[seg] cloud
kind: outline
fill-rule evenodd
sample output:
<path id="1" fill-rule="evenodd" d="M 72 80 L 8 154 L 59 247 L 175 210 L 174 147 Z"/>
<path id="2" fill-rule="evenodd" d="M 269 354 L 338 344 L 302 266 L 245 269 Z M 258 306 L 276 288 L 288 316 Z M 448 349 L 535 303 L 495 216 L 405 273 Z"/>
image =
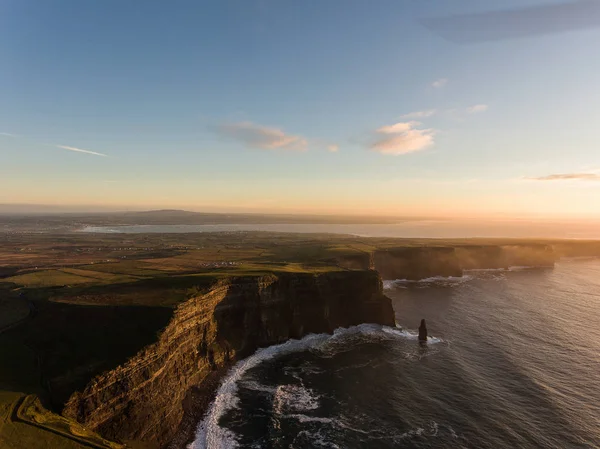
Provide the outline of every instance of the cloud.
<path id="1" fill-rule="evenodd" d="M 478 104 L 471 106 L 466 109 L 467 113 L 472 114 L 480 113 L 484 112 L 488 110 L 488 105 L 484 104 Z"/>
<path id="2" fill-rule="evenodd" d="M 418 126 L 422 123 L 415 121 L 408 122 L 400 122 L 392 125 L 384 126 L 376 130 L 378 133 L 389 134 L 401 133 L 404 132 L 409 131 L 414 127 Z"/>
<path id="3" fill-rule="evenodd" d="M 333 144 L 327 146 L 327 150 L 331 152 L 338 152 L 339 150 L 339 145 Z"/>
<path id="4" fill-rule="evenodd" d="M 371 145 L 371 150 L 384 154 L 393 155 L 400 155 L 420 151 L 434 144 L 434 138 L 435 131 L 432 129 L 416 129 L 422 124 L 419 122 L 412 121 L 410 122 L 401 122 L 391 125 L 381 127 L 376 132 L 387 136 L 379 140 Z"/>
<path id="5" fill-rule="evenodd" d="M 596 181 L 600 181 L 600 174 L 594 173 L 565 173 L 563 174 L 553 174 L 545 176 L 528 178 L 526 178 L 530 180 L 543 181 L 551 181 L 574 180 Z"/>
<path id="6" fill-rule="evenodd" d="M 0 132 L 0 135 L 2 136 L 13 137 L 17 137 L 13 134 L 2 132 Z"/>
<path id="7" fill-rule="evenodd" d="M 452 42 L 464 44 L 471 43 L 538 36 L 575 30 L 595 28 L 600 26 L 600 3 L 596 0 L 564 0 L 550 4 L 529 6 L 469 14 L 427 18 L 419 20 L 427 28 Z"/>
<path id="8" fill-rule="evenodd" d="M 55 145 L 55 147 L 75 152 L 77 152 L 94 155 L 98 156 L 107 157 L 107 155 L 105 154 L 92 151 L 68 146 L 60 145 Z"/>
<path id="9" fill-rule="evenodd" d="M 446 78 L 440 78 L 432 83 L 432 87 L 437 88 L 441 88 L 445 86 L 448 82 L 448 79 Z"/>
<path id="10" fill-rule="evenodd" d="M 431 109 L 429 110 L 417 111 L 408 113 L 400 116 L 401 119 L 415 119 L 431 117 L 437 113 L 437 109 Z"/>
<path id="11" fill-rule="evenodd" d="M 237 123 L 220 125 L 218 129 L 220 133 L 229 137 L 233 138 L 250 147 L 269 150 L 278 150 L 276 149 L 302 151 L 306 150 L 308 143 L 306 139 L 300 136 L 289 135 L 280 129 L 258 125 L 251 122 L 241 122 Z"/>

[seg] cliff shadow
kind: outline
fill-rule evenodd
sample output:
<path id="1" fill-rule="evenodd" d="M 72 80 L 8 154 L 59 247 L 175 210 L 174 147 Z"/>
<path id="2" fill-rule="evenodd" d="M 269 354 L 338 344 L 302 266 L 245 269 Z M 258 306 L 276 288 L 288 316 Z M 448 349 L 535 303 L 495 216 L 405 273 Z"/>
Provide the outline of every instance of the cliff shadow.
<path id="1" fill-rule="evenodd" d="M 93 377 L 105 371 L 115 368 L 134 355 L 144 347 L 156 341 L 158 332 L 167 325 L 173 313 L 173 309 L 162 307 L 128 306 L 87 306 L 41 301 L 35 301 L 37 312 L 33 318 L 2 335 L 20 353 L 19 358 L 28 357 L 23 362 L 29 369 L 33 368 L 38 385 L 34 388 L 31 377 L 21 380 L 13 374 L 5 377 L 5 385 L 17 391 L 40 393 L 46 405 L 56 411 L 60 411 L 73 392 L 83 389 Z M 0 365 L 10 364 L 13 360 L 1 360 Z M 13 358 L 10 351 L 0 356 Z"/>

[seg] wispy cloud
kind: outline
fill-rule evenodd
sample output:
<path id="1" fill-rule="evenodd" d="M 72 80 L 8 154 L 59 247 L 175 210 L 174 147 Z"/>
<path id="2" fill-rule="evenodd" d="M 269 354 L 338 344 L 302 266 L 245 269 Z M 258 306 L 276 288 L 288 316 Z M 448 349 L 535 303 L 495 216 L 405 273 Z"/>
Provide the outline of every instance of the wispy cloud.
<path id="1" fill-rule="evenodd" d="M 73 147 L 61 145 L 55 145 L 55 147 L 63 149 L 70 151 L 88 154 L 105 157 L 107 157 L 107 155 L 102 153 L 92 151 L 84 149 Z"/>
<path id="2" fill-rule="evenodd" d="M 573 180 L 596 181 L 600 181 L 600 174 L 596 173 L 564 173 L 560 174 L 554 174 L 538 177 L 531 177 L 526 179 L 540 181 L 556 181 Z"/>
<path id="3" fill-rule="evenodd" d="M 432 87 L 437 88 L 441 88 L 447 85 L 447 84 L 449 80 L 446 78 L 441 78 L 436 80 L 432 83 Z"/>
<path id="4" fill-rule="evenodd" d="M 385 137 L 378 140 L 371 145 L 371 150 L 384 154 L 393 155 L 400 155 L 420 151 L 433 145 L 435 130 L 431 129 L 417 129 L 422 123 L 411 120 L 410 122 L 400 122 L 392 125 L 384 126 L 376 130 L 377 133 L 385 135 Z"/>
<path id="5" fill-rule="evenodd" d="M 430 109 L 428 110 L 416 111 L 405 114 L 400 116 L 401 119 L 420 119 L 430 117 L 434 115 L 438 112 L 436 109 Z"/>
<path id="6" fill-rule="evenodd" d="M 247 146 L 260 149 L 273 150 L 281 149 L 282 150 L 291 150 L 302 151 L 306 150 L 308 143 L 306 139 L 300 136 L 286 134 L 283 130 L 276 128 L 258 125 L 251 122 L 240 122 L 238 123 L 219 125 L 218 130 L 221 134 L 235 139 Z"/>
<path id="7" fill-rule="evenodd" d="M 339 145 L 333 144 L 327 146 L 327 150 L 331 152 L 338 152 L 339 150 Z"/>
<path id="8" fill-rule="evenodd" d="M 595 28 L 600 26 L 600 2 L 593 0 L 565 0 L 558 2 L 529 6 L 520 6 L 516 8 L 442 17 L 436 17 L 420 19 L 421 23 L 432 31 L 453 42 L 464 44 L 470 43 L 546 35 L 553 33 L 562 33 L 573 30 Z"/>
<path id="9" fill-rule="evenodd" d="M 484 112 L 488 110 L 489 106 L 485 104 L 478 104 L 471 106 L 466 109 L 467 113 L 471 114 L 475 114 Z"/>
<path id="10" fill-rule="evenodd" d="M 4 132 L 0 132 L 0 135 L 3 136 L 12 137 L 16 137 L 16 135 L 9 133 Z"/>

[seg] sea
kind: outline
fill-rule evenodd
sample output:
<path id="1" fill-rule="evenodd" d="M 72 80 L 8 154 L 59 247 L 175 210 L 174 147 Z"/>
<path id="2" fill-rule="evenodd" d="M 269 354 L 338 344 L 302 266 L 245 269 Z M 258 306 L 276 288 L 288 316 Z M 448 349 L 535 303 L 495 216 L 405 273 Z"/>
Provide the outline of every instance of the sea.
<path id="1" fill-rule="evenodd" d="M 525 220 L 462 220 L 454 219 L 452 220 L 409 220 L 401 222 L 384 224 L 312 224 L 308 223 L 296 224 L 215 224 L 193 225 L 137 225 L 115 226 L 83 226 L 77 232 L 92 233 L 175 233 L 220 232 L 252 232 L 319 233 L 344 234 L 365 237 L 426 238 L 553 238 L 580 239 L 600 239 L 600 222 L 572 222 Z"/>
<path id="2" fill-rule="evenodd" d="M 385 280 L 385 293 L 392 299 L 396 320 L 396 327 L 367 324 L 336 330 L 333 335 L 319 334 L 263 349 L 236 364 L 227 375 L 188 449 L 401 448 L 600 448 L 600 259 L 559 261 L 554 269 L 514 268 L 510 270 L 472 271 L 459 278 L 432 278 L 417 282 Z M 421 319 L 425 319 L 430 334 L 427 344 L 417 342 L 417 328 Z"/>

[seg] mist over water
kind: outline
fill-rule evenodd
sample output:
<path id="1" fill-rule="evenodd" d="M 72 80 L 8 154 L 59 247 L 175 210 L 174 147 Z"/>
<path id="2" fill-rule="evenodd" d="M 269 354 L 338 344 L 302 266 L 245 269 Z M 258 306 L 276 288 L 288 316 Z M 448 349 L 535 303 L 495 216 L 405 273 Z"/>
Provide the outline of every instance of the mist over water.
<path id="1" fill-rule="evenodd" d="M 370 324 L 337 331 L 334 336 L 316 335 L 263 350 L 237 365 L 226 379 L 223 390 L 199 430 L 193 449 L 228 447 L 253 448 L 423 448 L 430 447 L 453 448 L 600 448 L 600 260 L 560 262 L 555 269 L 472 272 L 462 278 L 413 283 L 403 282 L 386 283 L 386 294 L 392 298 L 399 330 Z M 431 338 L 426 348 L 417 344 L 415 331 L 421 318 L 426 318 Z"/>

